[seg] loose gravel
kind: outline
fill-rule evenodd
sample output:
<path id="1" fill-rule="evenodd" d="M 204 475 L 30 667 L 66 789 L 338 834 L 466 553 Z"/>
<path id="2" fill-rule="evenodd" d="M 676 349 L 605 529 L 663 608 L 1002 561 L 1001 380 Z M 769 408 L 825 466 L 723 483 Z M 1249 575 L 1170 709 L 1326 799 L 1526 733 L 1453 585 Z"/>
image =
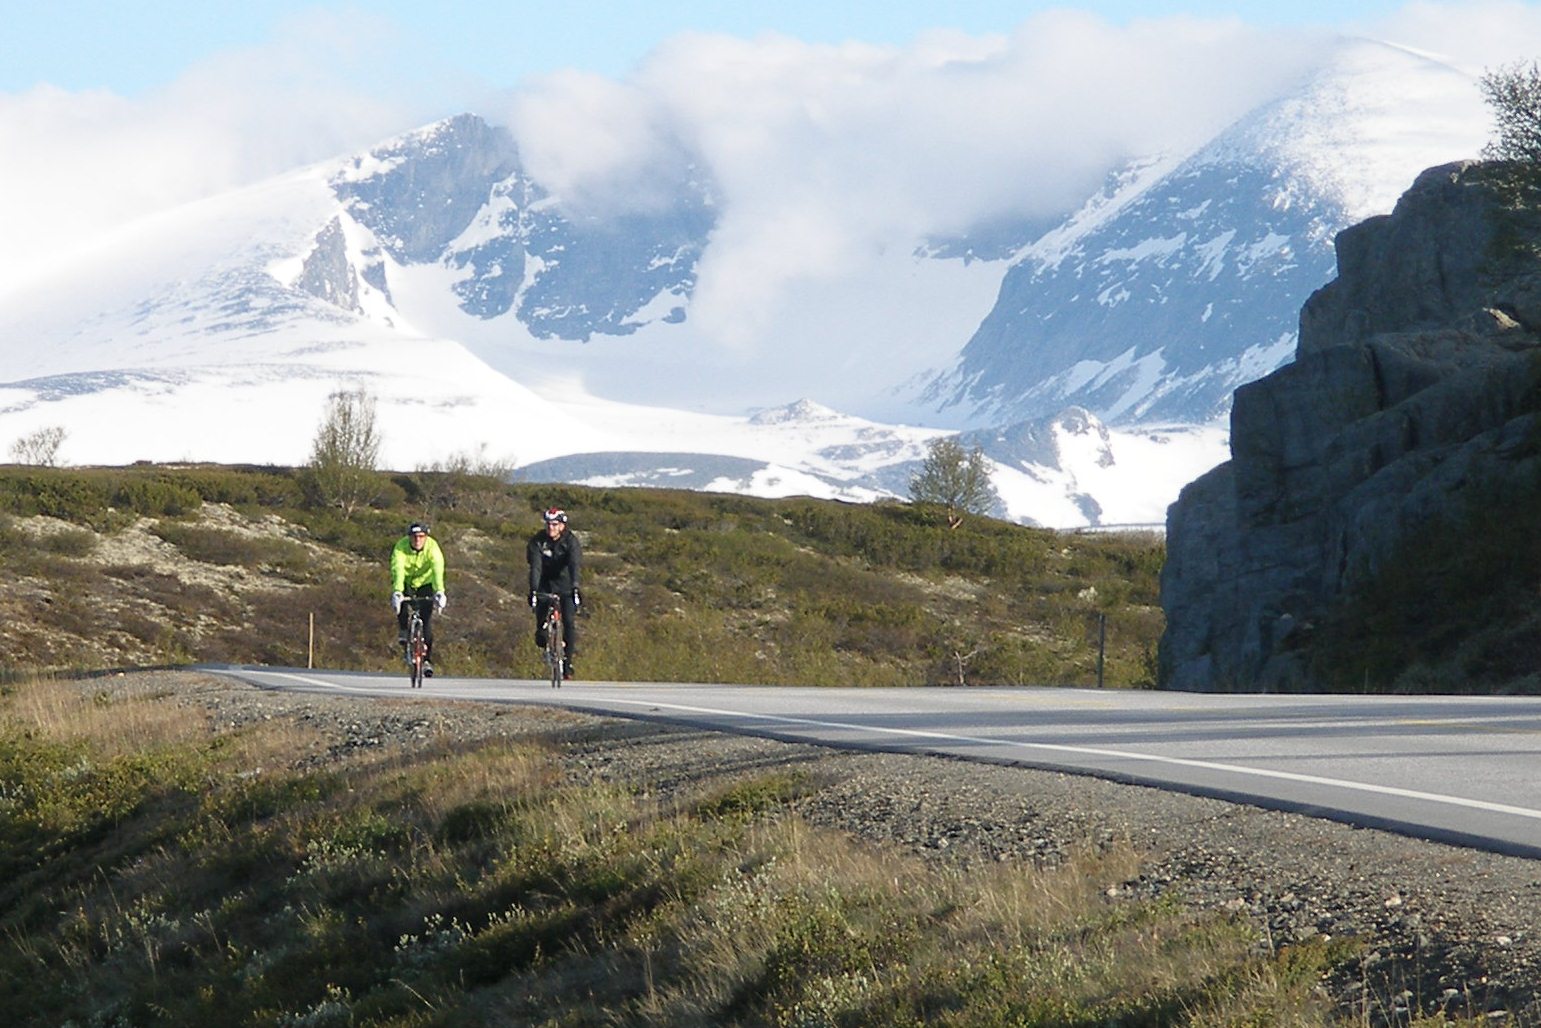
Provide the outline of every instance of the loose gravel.
<path id="1" fill-rule="evenodd" d="M 1541 1026 L 1541 862 L 1428 842 L 1293 814 L 1081 776 L 942 758 L 842 750 L 586 715 L 547 708 L 410 699 L 386 700 L 266 691 L 217 676 L 178 671 L 142 672 L 90 680 L 82 688 L 173 693 L 180 702 L 205 711 L 216 727 L 237 727 L 259 719 L 288 718 L 309 726 L 319 742 L 305 762 L 323 766 L 367 750 L 412 749 L 443 741 L 537 736 L 556 747 L 571 781 L 624 781 L 658 796 L 718 779 L 779 768 L 797 768 L 818 786 L 797 803 L 808 822 L 963 868 L 987 862 L 1055 862 L 1089 846 L 1130 845 L 1145 857 L 1138 877 L 1109 888 L 1109 899 L 1167 897 L 1194 908 L 1224 911 L 1252 920 L 1272 946 L 1324 936 L 1361 938 L 1370 944 L 1363 960 L 1324 985 L 1347 1013 L 1372 1024 L 1405 1024 L 1414 1016 L 1441 1012 L 1493 1024 Z"/>

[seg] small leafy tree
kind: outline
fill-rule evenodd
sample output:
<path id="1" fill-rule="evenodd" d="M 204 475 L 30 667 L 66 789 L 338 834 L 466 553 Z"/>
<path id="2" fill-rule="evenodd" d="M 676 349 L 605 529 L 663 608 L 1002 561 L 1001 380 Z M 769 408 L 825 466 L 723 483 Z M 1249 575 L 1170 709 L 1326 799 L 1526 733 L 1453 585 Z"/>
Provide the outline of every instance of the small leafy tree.
<path id="1" fill-rule="evenodd" d="M 910 484 L 910 497 L 913 503 L 938 505 L 947 508 L 949 527 L 955 528 L 962 523 L 965 514 L 987 514 L 1000 500 L 991 480 L 988 462 L 979 448 L 967 449 L 953 437 L 942 437 L 932 441 L 920 469 L 912 478 Z"/>
<path id="2" fill-rule="evenodd" d="M 15 463 L 52 467 L 58 466 L 58 452 L 67 434 L 66 430 L 60 426 L 47 426 L 18 439 L 10 447 L 10 453 Z"/>
<path id="3" fill-rule="evenodd" d="M 418 471 L 423 473 L 422 500 L 430 514 L 437 510 L 454 510 L 483 515 L 501 514 L 509 503 L 509 497 L 505 486 L 511 478 L 515 466 L 512 459 L 495 459 L 487 457 L 487 444 L 483 441 L 474 452 L 460 450 L 443 460 L 419 466 Z"/>
<path id="4" fill-rule="evenodd" d="M 380 438 L 376 428 L 376 400 L 366 389 L 357 388 L 331 393 L 313 444 L 305 478 L 307 497 L 316 505 L 339 508 L 346 518 L 378 499 L 382 491 L 382 479 L 377 470 Z"/>
<path id="5" fill-rule="evenodd" d="M 1492 111 L 1497 129 L 1497 137 L 1488 143 L 1483 152 L 1484 158 L 1541 163 L 1541 67 L 1535 62 L 1521 62 L 1486 72 L 1479 80 L 1479 88 Z"/>

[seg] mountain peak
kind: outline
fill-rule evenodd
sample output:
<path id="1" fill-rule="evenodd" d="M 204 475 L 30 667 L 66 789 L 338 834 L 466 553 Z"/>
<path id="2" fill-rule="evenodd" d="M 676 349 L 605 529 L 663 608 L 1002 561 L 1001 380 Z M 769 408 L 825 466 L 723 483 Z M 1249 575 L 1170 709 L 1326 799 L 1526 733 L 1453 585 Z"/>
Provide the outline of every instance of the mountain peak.
<path id="1" fill-rule="evenodd" d="M 1287 174 L 1299 187 L 1334 200 L 1349 223 L 1389 210 L 1412 179 L 1409 170 L 1476 155 L 1481 148 L 1486 121 L 1476 83 L 1470 75 L 1426 53 L 1368 38 L 1346 38 L 1317 65 L 1294 90 L 1249 112 L 1192 158 L 1196 163 L 1254 161 L 1260 154 Z"/>
<path id="2" fill-rule="evenodd" d="M 360 382 L 378 396 L 392 426 L 391 459 L 411 463 L 494 440 L 518 440 L 521 466 L 576 453 L 711 451 L 746 465 L 696 464 L 703 480 L 745 489 L 866 489 L 898 496 L 930 439 L 957 427 L 1036 426 L 1016 442 L 1041 448 L 1000 466 L 1019 480 L 1011 515 L 1063 526 L 1098 517 L 1153 523 L 1185 479 L 1219 461 L 1206 447 L 1131 437 L 1154 422 L 1216 427 L 1234 391 L 1293 356 L 1299 305 L 1332 274 L 1332 239 L 1366 191 L 1343 176 L 1411 179 L 1420 169 L 1466 154 L 1487 119 L 1472 115 L 1424 155 L 1395 146 L 1401 138 L 1428 140 L 1429 111 L 1478 108 L 1470 82 L 1423 55 L 1360 41 L 1336 54 L 1287 98 L 1256 111 L 1204 152 L 1166 154 L 1113 171 L 1104 191 L 1056 228 L 1023 218 L 985 221 L 917 253 L 909 237 L 838 272 L 798 275 L 796 248 L 778 258 L 770 291 L 728 215 L 738 199 L 713 200 L 709 158 L 657 167 L 658 205 L 582 206 L 530 175 L 513 133 L 475 114 L 460 114 L 391 138 L 354 156 L 300 170 L 141 220 L 0 300 L 0 338 L 18 339 L 0 412 L 15 435 L 56 423 L 70 429 L 69 460 L 96 461 L 219 456 L 280 462 L 304 459 L 310 424 L 272 424 L 273 409 L 311 409 L 332 390 Z M 216 428 L 186 428 L 208 403 L 218 403 Z M 1137 491 L 1153 500 L 1138 506 L 1117 497 Z"/>
<path id="3" fill-rule="evenodd" d="M 760 425 L 812 424 L 844 420 L 850 417 L 807 398 L 803 398 L 783 406 L 759 410 L 752 414 L 749 420 L 751 424 Z"/>
<path id="4" fill-rule="evenodd" d="M 1299 307 L 1334 272 L 1333 236 L 1370 214 L 1387 212 L 1418 171 L 1466 155 L 1480 147 L 1482 103 L 1468 76 L 1425 55 L 1367 40 L 1346 40 L 1290 93 L 1254 109 L 1192 155 L 1132 162 L 1062 227 L 1044 235 L 1007 271 L 997 302 L 949 369 L 932 379 L 921 396 L 941 409 L 956 406 L 974 424 L 1032 420 L 1078 404 L 1111 423 L 1210 422 L 1226 414 L 1234 389 L 1272 371 L 1294 355 Z"/>

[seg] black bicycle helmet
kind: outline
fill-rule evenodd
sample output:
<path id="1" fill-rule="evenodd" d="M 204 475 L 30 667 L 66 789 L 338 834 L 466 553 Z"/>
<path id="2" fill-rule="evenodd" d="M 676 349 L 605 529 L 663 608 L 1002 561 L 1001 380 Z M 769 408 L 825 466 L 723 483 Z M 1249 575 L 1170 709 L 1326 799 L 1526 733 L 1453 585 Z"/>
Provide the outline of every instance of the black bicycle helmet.
<path id="1" fill-rule="evenodd" d="M 555 522 L 564 524 L 568 524 L 568 516 L 565 511 L 557 507 L 551 507 L 546 510 L 544 514 L 544 519 L 547 524 Z"/>
<path id="2" fill-rule="evenodd" d="M 410 536 L 412 535 L 421 534 L 425 535 L 429 534 L 427 525 L 421 522 L 414 521 L 407 527 L 406 534 Z"/>

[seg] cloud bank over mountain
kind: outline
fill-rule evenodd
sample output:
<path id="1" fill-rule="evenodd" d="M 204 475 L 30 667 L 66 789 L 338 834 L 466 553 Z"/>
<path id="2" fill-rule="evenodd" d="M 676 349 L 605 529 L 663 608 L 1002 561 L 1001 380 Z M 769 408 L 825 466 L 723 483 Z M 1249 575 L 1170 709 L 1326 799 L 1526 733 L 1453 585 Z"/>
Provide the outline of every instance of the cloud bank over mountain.
<path id="1" fill-rule="evenodd" d="M 621 197 L 650 197 L 649 179 L 674 172 L 684 154 L 710 179 L 720 206 L 719 225 L 700 269 L 696 315 L 711 322 L 749 321 L 779 300 L 777 286 L 789 279 L 844 274 L 885 248 L 913 246 L 920 235 L 958 235 L 1001 218 L 1044 219 L 1064 215 L 1093 190 L 1111 165 L 1137 154 L 1195 144 L 1302 72 L 1312 52 L 1304 36 L 1285 46 L 1240 25 L 1167 20 L 1118 29 L 1089 15 L 1062 11 L 1029 19 L 1010 37 L 984 39 L 937 31 L 908 47 L 816 46 L 773 35 L 748 42 L 705 36 L 680 37 L 655 52 L 625 84 L 578 74 L 547 78 L 516 97 L 509 118 L 532 174 L 559 195 L 612 203 Z"/>
<path id="2" fill-rule="evenodd" d="M 669 39 L 621 80 L 568 72 L 524 82 L 493 103 L 492 88 L 426 57 L 388 23 L 362 14 L 313 14 L 293 20 L 274 42 L 201 63 L 168 87 L 131 99 L 100 92 L 69 93 L 47 86 L 0 96 L 0 220 L 12 242 L 0 257 L 0 291 L 21 286 L 32 271 L 135 218 L 340 153 L 458 110 L 504 111 L 532 171 L 575 204 L 645 204 L 685 173 L 709 180 L 722 213 L 701 270 L 697 317 L 747 321 L 779 300 L 778 282 L 842 274 L 887 248 L 911 245 L 914 230 L 954 236 L 1000 220 L 1061 217 L 1092 192 L 1111 168 L 1133 156 L 1192 145 L 1302 73 L 1328 41 L 1315 32 L 1252 29 L 1237 19 L 1153 18 L 1120 25 L 1064 9 L 1030 17 L 1008 35 L 978 36 L 937 29 L 902 45 L 812 45 L 786 36 L 682 35 Z M 1541 43 L 1541 8 L 1505 3 L 1412 4 L 1374 29 L 1381 38 L 1442 53 L 1473 70 L 1532 55 Z"/>

